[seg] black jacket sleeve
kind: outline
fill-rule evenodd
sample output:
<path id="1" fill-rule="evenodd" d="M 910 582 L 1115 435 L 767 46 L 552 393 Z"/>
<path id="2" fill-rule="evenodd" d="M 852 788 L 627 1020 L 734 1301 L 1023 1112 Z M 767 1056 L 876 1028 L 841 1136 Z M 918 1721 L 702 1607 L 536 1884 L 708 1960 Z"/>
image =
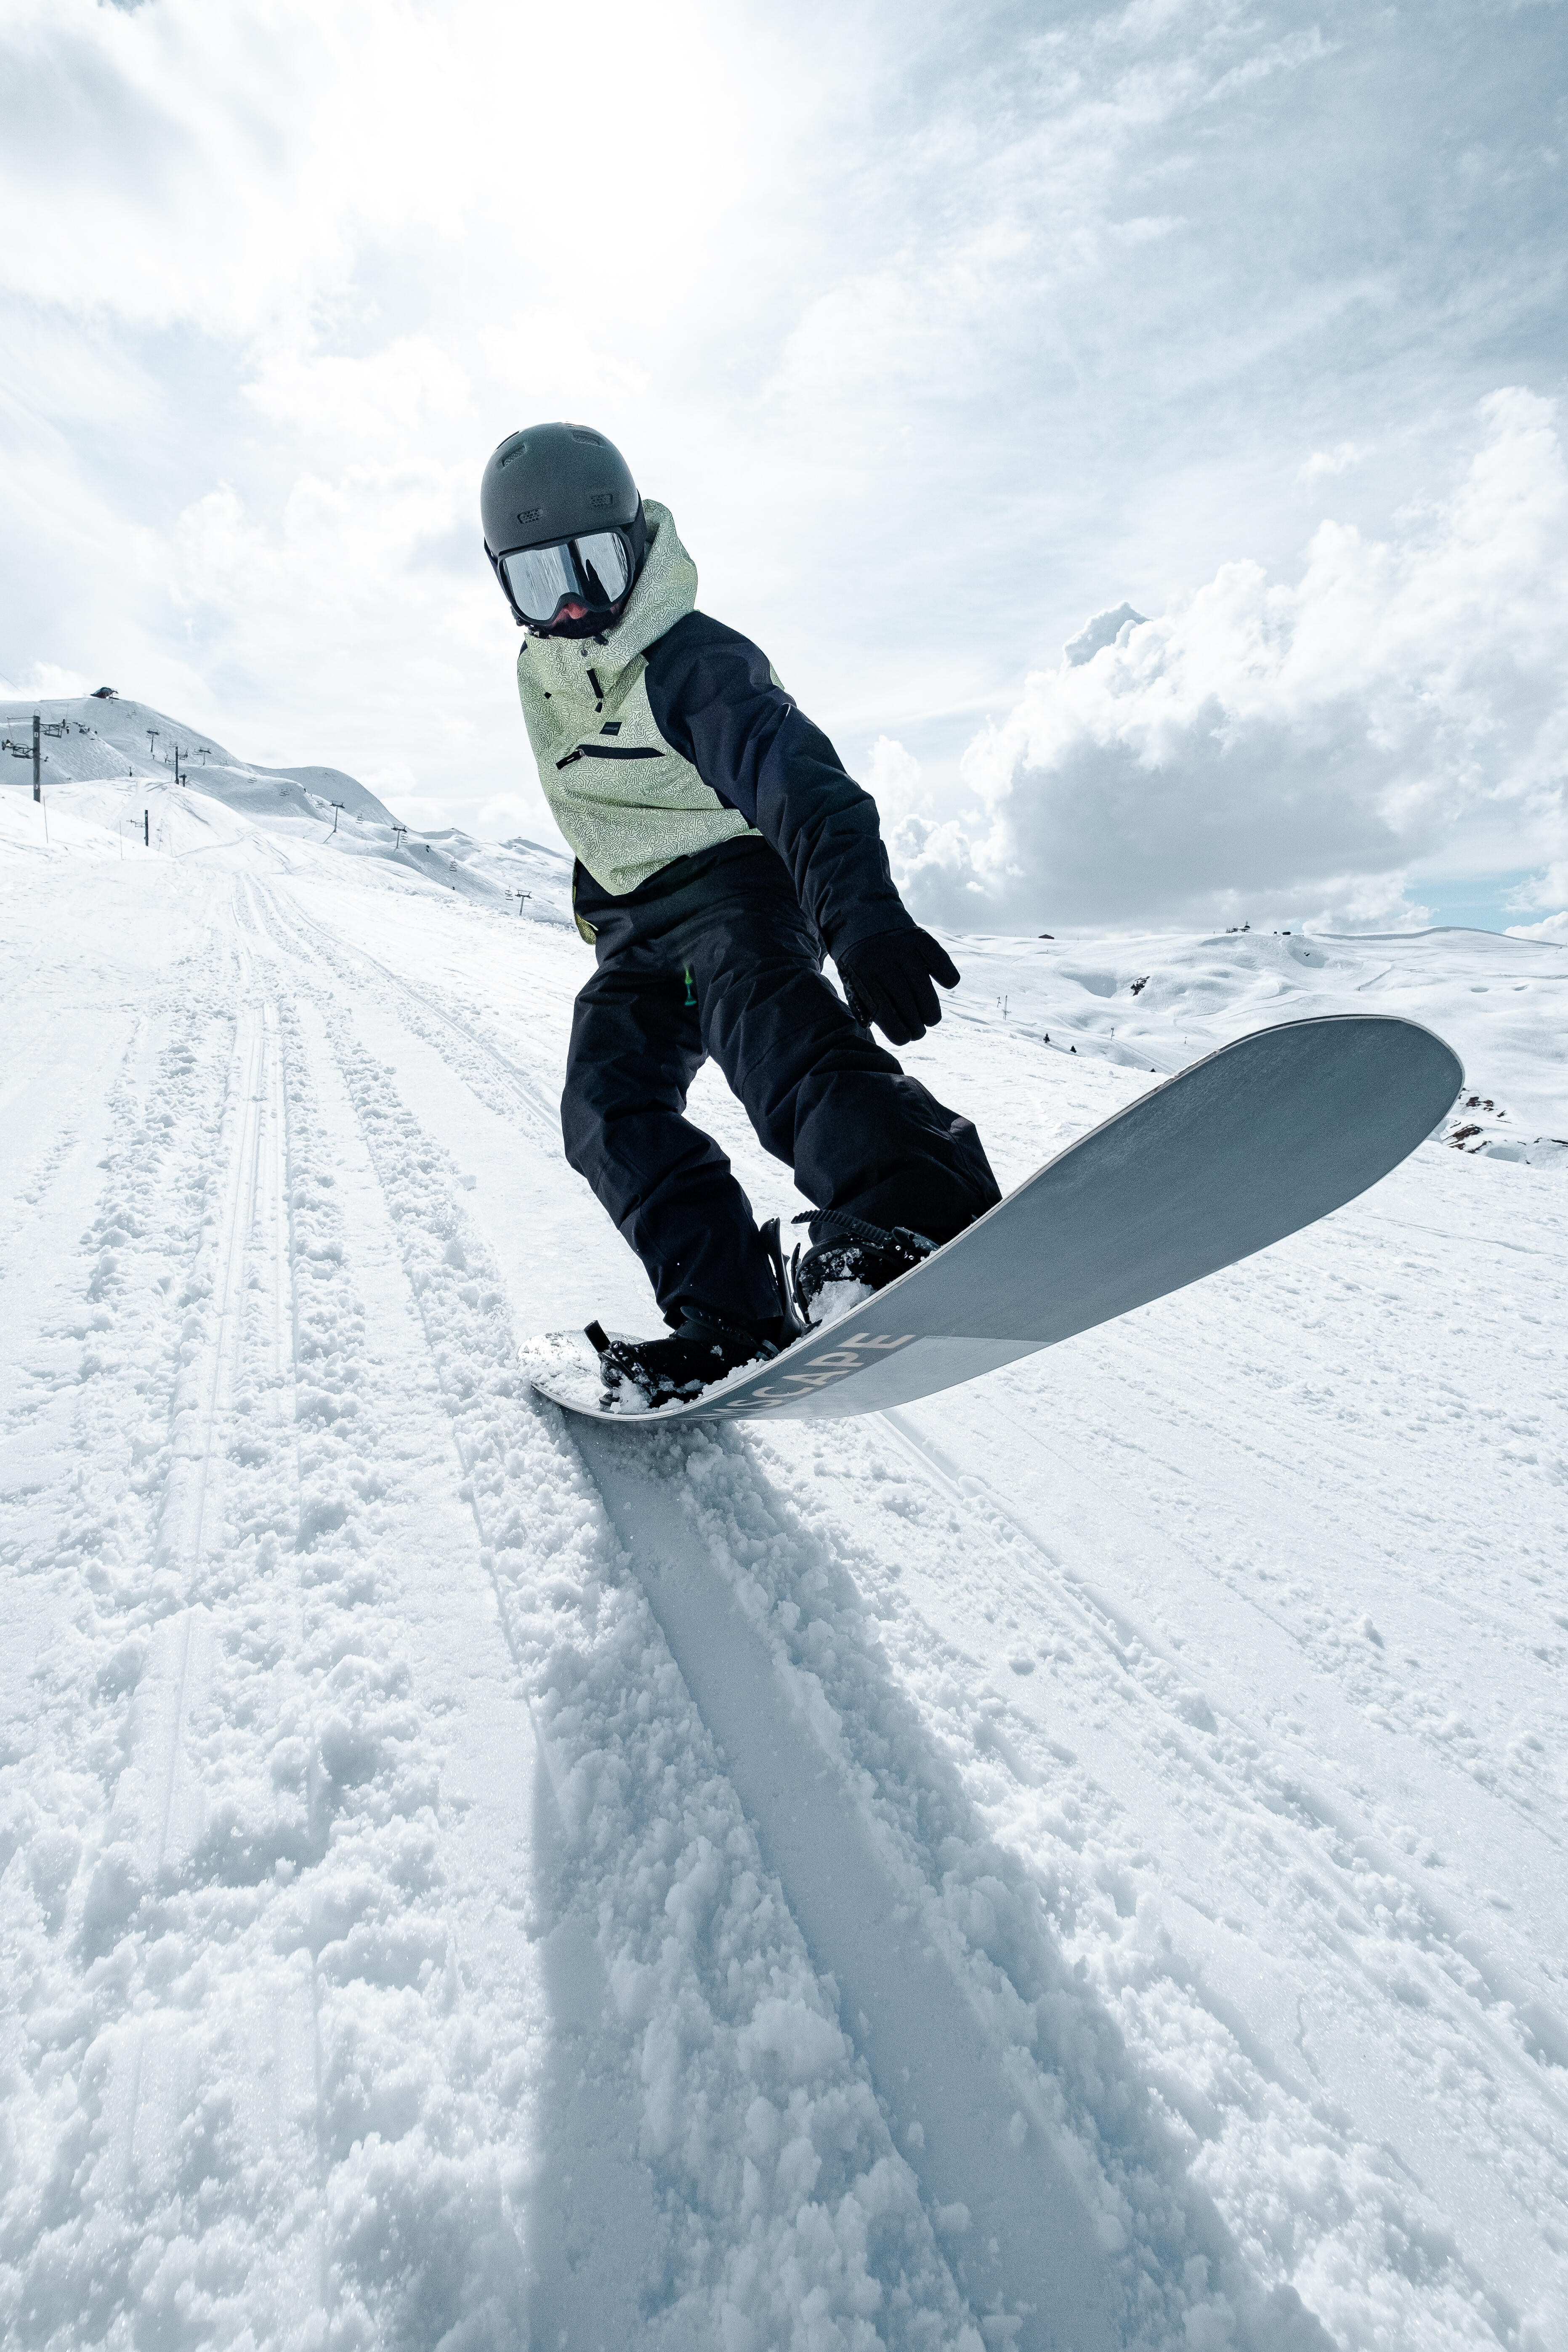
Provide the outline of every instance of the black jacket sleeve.
<path id="1" fill-rule="evenodd" d="M 773 679 L 767 657 L 746 637 L 694 610 L 647 651 L 646 683 L 656 724 L 668 744 L 696 767 L 705 784 L 759 829 L 786 866 L 800 900 L 833 955 L 880 932 L 914 927 L 892 881 L 873 799 L 847 775 L 832 744 Z"/>

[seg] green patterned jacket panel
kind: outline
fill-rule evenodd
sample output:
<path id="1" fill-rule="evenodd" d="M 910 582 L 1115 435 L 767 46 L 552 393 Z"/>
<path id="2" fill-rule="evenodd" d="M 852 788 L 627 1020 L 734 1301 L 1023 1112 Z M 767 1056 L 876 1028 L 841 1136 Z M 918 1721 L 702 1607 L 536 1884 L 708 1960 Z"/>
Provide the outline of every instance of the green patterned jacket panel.
<path id="1" fill-rule="evenodd" d="M 696 605 L 697 570 L 663 505 L 646 499 L 648 550 L 625 613 L 604 642 L 526 635 L 516 669 L 523 714 L 545 798 L 565 839 L 596 882 L 613 896 L 625 896 L 670 862 L 757 829 L 704 782 L 696 767 L 667 743 L 656 723 L 646 689 L 644 649 L 653 646 Z"/>

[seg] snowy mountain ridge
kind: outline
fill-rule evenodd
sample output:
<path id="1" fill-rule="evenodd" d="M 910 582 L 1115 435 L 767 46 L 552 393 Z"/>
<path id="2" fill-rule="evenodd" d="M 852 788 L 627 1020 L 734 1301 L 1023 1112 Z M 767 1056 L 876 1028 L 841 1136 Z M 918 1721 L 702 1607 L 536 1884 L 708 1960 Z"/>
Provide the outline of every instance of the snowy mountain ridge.
<path id="1" fill-rule="evenodd" d="M 864 1423 L 576 1439 L 526 1383 L 531 1337 L 588 1318 L 653 1328 L 641 1272 L 563 1159 L 556 1108 L 574 990 L 592 965 L 566 915 L 565 862 L 529 843 L 417 847 L 250 770 L 225 795 L 132 766 L 0 795 L 0 967 L 11 1015 L 3 1076 L 0 1468 L 0 1933 L 5 1937 L 0 2330 L 20 2345 L 772 2347 L 1426 2347 L 1552 2352 L 1568 2336 L 1568 1893 L 1561 1831 L 1568 1791 L 1568 1193 L 1535 1140 L 1566 1134 L 1561 949 L 1483 935 L 952 940 L 963 982 L 906 1064 L 976 1119 L 1005 1185 L 1183 1063 L 1263 1021 L 1372 1005 L 1426 1020 L 1458 1046 L 1478 1099 L 1381 1186 L 1289 1244 L 1028 1363 Z M 803 1205 L 708 1071 L 693 1095 L 763 1215 Z"/>
<path id="2" fill-rule="evenodd" d="M 212 798 L 261 811 L 268 806 L 264 794 L 270 785 L 286 807 L 315 803 L 330 810 L 335 801 L 352 815 L 367 816 L 389 828 L 395 821 L 373 793 L 344 772 L 321 766 L 268 770 L 239 761 L 204 730 L 194 729 L 155 709 L 116 695 L 94 696 L 16 702 L 0 716 L 0 730 L 14 744 L 26 740 L 35 711 L 44 720 L 46 782 L 54 786 L 128 773 L 154 776 L 172 773 L 174 751 L 178 747 L 186 771 Z"/>
<path id="3" fill-rule="evenodd" d="M 415 879 L 461 894 L 531 905 L 531 919 L 569 920 L 570 868 L 563 855 L 522 840 L 498 847 L 479 843 L 456 827 L 420 831 L 402 824 L 357 779 L 330 767 L 263 768 L 240 761 L 208 736 L 133 700 L 87 697 L 16 706 L 0 729 L 11 744 L 29 746 L 32 710 L 59 732 L 45 737 L 42 782 L 58 842 L 79 853 L 120 855 L 142 826 L 143 811 L 155 811 L 163 851 L 174 856 L 245 842 L 274 869 L 289 838 L 302 845 L 332 840 L 333 855 L 386 861 Z M 30 764 L 0 765 L 0 787 L 30 784 Z M 183 780 L 175 792 L 173 754 L 179 747 Z"/>
<path id="4" fill-rule="evenodd" d="M 1127 1069 L 1172 1075 L 1205 1051 L 1274 1021 L 1368 1012 L 1394 1013 L 1429 1025 L 1459 1051 L 1471 1082 L 1445 1130 L 1463 1150 L 1540 1166 L 1568 1168 L 1568 950 L 1553 942 L 1445 929 L 1363 938 L 1331 933 L 1171 934 L 1026 942 L 983 937 L 963 940 L 953 948 L 972 986 L 991 987 L 990 1012 L 1052 1050 L 1090 1054 Z"/>

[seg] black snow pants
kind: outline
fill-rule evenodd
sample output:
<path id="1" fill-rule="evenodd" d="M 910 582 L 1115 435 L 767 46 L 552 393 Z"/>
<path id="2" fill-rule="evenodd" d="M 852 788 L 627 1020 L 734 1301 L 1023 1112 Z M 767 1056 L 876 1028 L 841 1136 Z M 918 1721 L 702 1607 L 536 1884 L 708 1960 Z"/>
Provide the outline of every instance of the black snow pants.
<path id="1" fill-rule="evenodd" d="M 793 1169 L 799 1189 L 816 1207 L 840 1209 L 874 1224 L 910 1226 L 940 1245 L 1001 1197 L 973 1124 L 943 1107 L 858 1024 L 821 972 L 822 948 L 782 862 L 767 845 L 742 839 L 677 862 L 625 898 L 611 898 L 578 866 L 574 890 L 577 914 L 596 931 L 597 969 L 576 998 L 562 1110 L 567 1160 L 588 1181 L 646 1268 L 668 1323 L 700 1308 L 724 1321 L 765 1324 L 780 1312 L 775 1282 L 751 1205 L 720 1146 L 684 1117 L 689 1087 L 711 1055 L 768 1152 Z"/>

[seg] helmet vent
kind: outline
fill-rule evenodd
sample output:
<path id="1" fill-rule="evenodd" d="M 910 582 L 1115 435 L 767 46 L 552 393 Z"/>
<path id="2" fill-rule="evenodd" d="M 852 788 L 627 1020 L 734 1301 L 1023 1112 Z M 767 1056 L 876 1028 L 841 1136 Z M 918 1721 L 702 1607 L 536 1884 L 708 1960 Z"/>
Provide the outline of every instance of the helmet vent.
<path id="1" fill-rule="evenodd" d="M 497 463 L 499 467 L 504 467 L 515 457 L 524 453 L 528 446 L 526 437 L 520 436 L 508 444 L 498 455 Z"/>
<path id="2" fill-rule="evenodd" d="M 572 436 L 574 441 L 599 446 L 605 446 L 601 436 L 595 432 L 583 428 L 572 428 Z"/>
<path id="3" fill-rule="evenodd" d="M 615 501 L 614 492 L 604 491 L 589 494 L 587 503 L 592 509 L 605 509 L 613 508 Z"/>
<path id="4" fill-rule="evenodd" d="M 536 521 L 542 517 L 544 510 L 543 507 L 535 507 L 519 512 L 518 520 L 525 524 Z"/>

